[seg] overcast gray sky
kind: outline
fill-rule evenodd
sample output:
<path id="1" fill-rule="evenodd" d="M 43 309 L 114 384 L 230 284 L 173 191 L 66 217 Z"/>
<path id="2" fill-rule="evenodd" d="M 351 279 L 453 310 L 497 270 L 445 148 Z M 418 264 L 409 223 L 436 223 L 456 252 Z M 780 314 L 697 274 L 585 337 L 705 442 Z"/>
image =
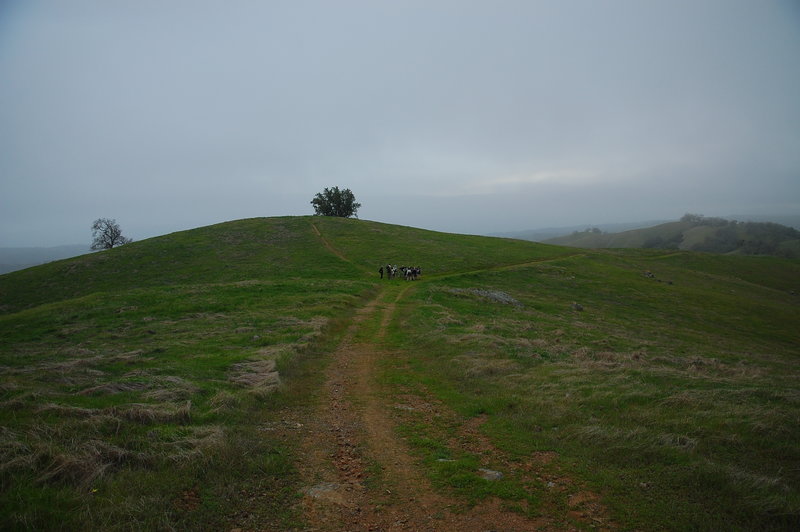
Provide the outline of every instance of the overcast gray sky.
<path id="1" fill-rule="evenodd" d="M 796 0 L 570 0 L 220 1 L 136 0 L 8 1 L 0 2 L 0 246 L 89 243 L 91 221 L 100 217 L 116 218 L 127 236 L 138 239 L 249 216 L 312 215 L 311 198 L 325 187 L 350 188 L 362 204 L 359 218 L 444 231 L 479 234 L 554 226 L 678 218 L 688 211 L 710 215 L 800 213 L 800 3 Z"/>

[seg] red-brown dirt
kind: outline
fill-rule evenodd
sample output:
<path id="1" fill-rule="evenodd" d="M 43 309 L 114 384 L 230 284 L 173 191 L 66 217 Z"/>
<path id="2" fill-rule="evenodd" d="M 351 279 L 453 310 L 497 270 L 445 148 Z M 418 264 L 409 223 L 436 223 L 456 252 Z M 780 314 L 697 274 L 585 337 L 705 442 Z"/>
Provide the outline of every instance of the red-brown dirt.
<path id="1" fill-rule="evenodd" d="M 397 434 L 395 427 L 405 413 L 458 420 L 454 413 L 432 398 L 413 395 L 389 396 L 376 381 L 377 360 L 390 354 L 384 351 L 381 340 L 395 309 L 395 303 L 380 303 L 381 294 L 358 312 L 327 367 L 320 404 L 295 435 L 302 435 L 300 472 L 305 486 L 300 504 L 306 530 L 329 531 L 335 530 L 487 531 L 570 530 L 579 524 L 586 528 L 614 529 L 597 495 L 574 485 L 570 479 L 540 471 L 555 458 L 547 453 L 538 453 L 525 462 L 506 460 L 479 429 L 485 419 L 480 417 L 465 421 L 452 445 L 481 456 L 491 456 L 493 462 L 533 483 L 546 484 L 567 501 L 562 505 L 545 504 L 541 513 L 554 513 L 533 519 L 505 508 L 501 501 L 492 499 L 472 507 L 433 488 L 405 442 Z M 378 334 L 370 341 L 357 340 L 359 328 L 377 312 L 383 312 Z"/>

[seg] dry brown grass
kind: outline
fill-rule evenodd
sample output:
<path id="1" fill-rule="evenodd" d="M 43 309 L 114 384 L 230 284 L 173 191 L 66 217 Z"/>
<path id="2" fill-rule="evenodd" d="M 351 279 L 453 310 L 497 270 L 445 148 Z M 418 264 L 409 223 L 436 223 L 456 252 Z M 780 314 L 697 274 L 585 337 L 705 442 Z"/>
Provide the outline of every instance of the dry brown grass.
<path id="1" fill-rule="evenodd" d="M 55 414 L 62 417 L 68 417 L 87 418 L 99 413 L 99 410 L 90 408 L 86 408 L 64 405 L 53 403 L 46 403 L 37 409 L 37 413 L 44 414 Z"/>
<path id="2" fill-rule="evenodd" d="M 38 480 L 42 482 L 53 481 L 61 481 L 73 484 L 87 486 L 103 476 L 110 470 L 129 462 L 141 463 L 150 461 L 147 456 L 139 453 L 134 453 L 101 440 L 92 439 L 79 444 L 74 448 L 50 454 L 49 449 L 41 451 L 46 464 Z"/>
<path id="3" fill-rule="evenodd" d="M 148 384 L 143 382 L 125 382 L 114 381 L 90 387 L 77 392 L 80 395 L 107 395 L 140 390 L 147 388 Z"/>
<path id="4" fill-rule="evenodd" d="M 53 403 L 47 403 L 38 409 L 39 413 L 55 414 L 59 416 L 86 419 L 109 417 L 143 424 L 162 423 L 174 423 L 183 424 L 191 421 L 191 400 L 183 403 L 162 403 L 158 404 L 136 403 L 130 403 L 125 405 L 99 409 L 78 407 Z"/>
<path id="5" fill-rule="evenodd" d="M 478 377 L 489 377 L 504 376 L 519 372 L 522 366 L 516 361 L 504 358 L 498 358 L 487 355 L 475 354 L 458 356 L 453 358 L 454 361 L 464 366 L 464 371 L 466 375 L 473 378 Z"/>
<path id="6" fill-rule="evenodd" d="M 164 442 L 160 446 L 162 454 L 169 460 L 173 462 L 187 462 L 196 459 L 201 459 L 208 456 L 214 450 L 220 449 L 227 445 L 227 440 L 223 428 L 219 426 L 215 426 L 191 427 L 186 434 Z"/>
<path id="7" fill-rule="evenodd" d="M 210 456 L 212 452 L 225 446 L 227 442 L 224 431 L 220 426 L 187 427 L 177 430 L 162 431 L 158 429 L 147 432 L 148 445 L 143 447 L 134 441 L 131 448 L 124 448 L 99 437 L 97 426 L 103 423 L 117 424 L 117 431 L 127 423 L 151 423 L 157 420 L 163 421 L 188 420 L 190 404 L 180 407 L 172 406 L 163 410 L 144 405 L 138 405 L 119 411 L 117 416 L 75 408 L 67 409 L 72 414 L 79 412 L 90 416 L 79 424 L 62 423 L 58 425 L 37 424 L 22 432 L 16 432 L 0 427 L 0 473 L 23 470 L 27 470 L 35 474 L 38 482 L 47 483 L 58 482 L 81 486 L 89 486 L 109 473 L 124 466 L 141 467 L 151 466 L 157 462 L 185 462 Z"/>
<path id="8" fill-rule="evenodd" d="M 163 423 L 172 423 L 183 424 L 191 422 L 191 411 L 192 405 L 191 401 L 186 401 L 185 403 L 179 404 L 168 403 L 155 405 L 142 403 L 133 403 L 118 407 L 113 407 L 106 410 L 111 414 L 124 419 L 138 423 L 144 424 Z"/>
<path id="9" fill-rule="evenodd" d="M 143 394 L 143 398 L 161 402 L 169 402 L 186 401 L 199 392 L 199 388 L 189 381 L 177 376 L 159 376 L 153 378 L 152 389 Z"/>
<path id="10" fill-rule="evenodd" d="M 276 368 L 276 361 L 273 359 L 263 359 L 235 364 L 231 367 L 230 381 L 255 391 L 272 391 L 278 388 L 281 383 L 280 377 Z"/>
<path id="11" fill-rule="evenodd" d="M 81 440 L 77 438 L 65 438 L 64 428 L 56 428 L 39 424 L 22 434 L 3 429 L 0 433 L 0 472 L 25 469 L 36 473 L 38 482 L 65 482 L 78 485 L 89 485 L 108 471 L 126 463 L 135 463 L 139 464 L 149 462 L 150 458 L 143 454 L 129 451 L 102 440 L 91 438 Z"/>
<path id="12" fill-rule="evenodd" d="M 219 390 L 209 399 L 209 403 L 212 412 L 217 412 L 230 411 L 238 408 L 242 400 L 239 395 L 226 390 Z"/>

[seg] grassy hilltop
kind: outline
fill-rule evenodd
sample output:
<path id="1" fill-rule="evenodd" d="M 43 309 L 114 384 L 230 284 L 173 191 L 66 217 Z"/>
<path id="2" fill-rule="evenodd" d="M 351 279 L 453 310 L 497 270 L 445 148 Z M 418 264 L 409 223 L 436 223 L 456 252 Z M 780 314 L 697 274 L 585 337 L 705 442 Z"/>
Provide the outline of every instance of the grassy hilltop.
<path id="1" fill-rule="evenodd" d="M 393 354 L 380 361 L 380 385 L 388 402 L 416 395 L 450 410 L 447 423 L 410 410 L 398 418 L 396 428 L 435 487 L 471 505 L 492 496 L 527 516 L 563 512 L 562 527 L 589 526 L 572 515 L 574 499 L 557 488 L 566 477 L 602 498 L 614 527 L 645 529 L 795 529 L 800 523 L 800 316 L 800 262 L 786 259 L 640 250 L 589 251 L 514 240 L 448 234 L 359 220 L 316 217 L 287 217 L 242 220 L 176 233 L 0 276 L 0 529 L 223 529 L 243 520 L 256 529 L 304 528 L 297 502 L 303 456 L 295 441 L 277 436 L 289 412 L 308 412 L 330 354 L 357 310 L 371 297 L 396 297 L 397 308 L 379 345 Z M 388 263 L 422 266 L 422 280 L 411 283 L 378 279 L 378 266 Z M 473 469 L 502 455 L 507 476 L 494 484 L 473 475 Z M 473 422 L 492 447 L 492 454 L 470 446 L 463 427 Z M 379 466 L 366 484 L 379 485 Z M 544 457 L 533 474 L 532 457 Z"/>

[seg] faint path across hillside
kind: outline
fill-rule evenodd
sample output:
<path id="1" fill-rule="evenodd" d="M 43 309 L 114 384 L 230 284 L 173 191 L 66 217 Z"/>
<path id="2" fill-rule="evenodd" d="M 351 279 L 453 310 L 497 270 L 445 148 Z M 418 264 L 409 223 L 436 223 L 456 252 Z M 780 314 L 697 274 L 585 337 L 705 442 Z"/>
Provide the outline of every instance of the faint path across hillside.
<path id="1" fill-rule="evenodd" d="M 312 229 L 315 234 L 320 240 L 325 247 L 327 249 L 333 254 L 339 258 L 344 261 L 352 264 L 352 261 L 349 259 L 342 253 L 330 244 L 330 243 L 321 233 L 316 225 L 312 222 L 310 222 Z"/>
<path id="2" fill-rule="evenodd" d="M 432 275 L 425 278 L 430 280 L 439 279 L 490 272 L 512 271 L 545 263 L 554 262 L 586 256 L 586 253 L 582 252 L 538 259 L 521 263 L 510 264 L 475 270 Z"/>

